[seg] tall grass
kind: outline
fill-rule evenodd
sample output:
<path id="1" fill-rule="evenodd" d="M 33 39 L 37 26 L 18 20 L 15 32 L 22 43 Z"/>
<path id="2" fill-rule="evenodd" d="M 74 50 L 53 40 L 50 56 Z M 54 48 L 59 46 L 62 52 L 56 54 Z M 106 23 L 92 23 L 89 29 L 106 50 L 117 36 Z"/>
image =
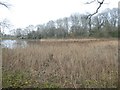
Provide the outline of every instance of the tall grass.
<path id="1" fill-rule="evenodd" d="M 118 71 L 118 45 L 117 47 L 118 42 L 115 40 L 97 40 L 91 41 L 93 40 L 82 41 L 78 40 L 74 41 L 57 41 L 53 40 L 55 41 L 39 41 L 35 42 L 33 41 L 29 42 L 29 46 L 25 48 L 19 48 L 9 49 L 5 48 L 2 50 L 3 54 L 2 53 L 3 61 L 3 87 L 47 87 L 74 88 L 112 88 L 117 87 Z"/>

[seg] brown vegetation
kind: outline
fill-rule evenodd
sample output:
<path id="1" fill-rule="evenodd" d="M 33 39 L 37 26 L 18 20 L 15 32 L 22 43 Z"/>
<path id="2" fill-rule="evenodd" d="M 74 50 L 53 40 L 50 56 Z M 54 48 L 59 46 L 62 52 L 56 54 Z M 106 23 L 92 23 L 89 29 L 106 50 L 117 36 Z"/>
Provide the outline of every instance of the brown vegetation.
<path id="1" fill-rule="evenodd" d="M 74 88 L 82 88 L 86 87 L 95 88 L 97 87 L 102 88 L 110 87 L 115 87 L 117 86 L 117 82 L 118 76 L 117 78 L 118 70 L 118 42 L 115 40 L 78 40 L 58 41 L 52 40 L 54 41 L 36 41 L 38 42 L 33 41 L 29 41 L 29 46 L 25 48 L 3 49 L 3 73 L 7 72 L 10 73 L 15 73 L 15 71 L 18 71 L 26 73 L 29 77 L 29 79 L 35 82 L 36 82 L 36 84 L 32 84 L 31 85 L 29 81 L 26 82 L 30 84 L 23 87 L 31 87 L 36 86 L 37 88 L 40 84 L 46 83 L 50 83 L 58 85 L 59 87 L 63 87 L 65 88 L 69 87 Z M 3 75 L 3 84 L 4 88 L 9 86 L 4 83 L 6 79 L 5 80 Z M 37 86 L 37 82 L 39 85 Z"/>

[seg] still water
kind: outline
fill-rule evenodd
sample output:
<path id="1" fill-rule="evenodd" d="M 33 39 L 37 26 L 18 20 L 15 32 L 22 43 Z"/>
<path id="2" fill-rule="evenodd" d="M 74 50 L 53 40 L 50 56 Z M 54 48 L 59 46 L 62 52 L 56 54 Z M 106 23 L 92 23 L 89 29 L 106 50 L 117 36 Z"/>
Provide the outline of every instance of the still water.
<path id="1" fill-rule="evenodd" d="M 21 40 L 1 40 L 0 45 L 1 43 L 2 48 L 12 48 L 10 49 L 18 47 L 23 47 L 23 48 L 27 46 L 27 41 Z"/>

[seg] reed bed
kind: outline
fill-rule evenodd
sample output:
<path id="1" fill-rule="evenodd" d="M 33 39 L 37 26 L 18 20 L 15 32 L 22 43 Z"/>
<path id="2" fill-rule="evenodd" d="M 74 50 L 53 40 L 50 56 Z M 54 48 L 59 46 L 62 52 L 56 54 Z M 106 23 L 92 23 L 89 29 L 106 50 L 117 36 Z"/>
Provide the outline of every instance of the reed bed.
<path id="1" fill-rule="evenodd" d="M 117 87 L 118 75 L 118 41 L 116 40 L 100 40 L 96 39 L 92 40 L 86 40 L 60 40 L 59 41 L 55 40 L 29 41 L 28 42 L 29 45 L 25 48 L 15 48 L 11 49 L 5 48 L 2 50 L 2 54 L 3 64 L 2 62 L 3 68 L 3 87 L 25 87 L 54 88 L 113 88 Z"/>

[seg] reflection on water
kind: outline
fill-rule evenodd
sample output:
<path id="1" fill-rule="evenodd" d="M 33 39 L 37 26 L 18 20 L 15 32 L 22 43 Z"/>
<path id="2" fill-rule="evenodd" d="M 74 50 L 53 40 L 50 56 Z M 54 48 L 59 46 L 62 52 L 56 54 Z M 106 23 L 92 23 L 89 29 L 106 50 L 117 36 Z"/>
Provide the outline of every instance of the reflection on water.
<path id="1" fill-rule="evenodd" d="M 2 48 L 10 48 L 13 49 L 11 48 L 22 47 L 26 47 L 27 46 L 27 42 L 22 40 L 2 40 L 1 43 Z"/>

